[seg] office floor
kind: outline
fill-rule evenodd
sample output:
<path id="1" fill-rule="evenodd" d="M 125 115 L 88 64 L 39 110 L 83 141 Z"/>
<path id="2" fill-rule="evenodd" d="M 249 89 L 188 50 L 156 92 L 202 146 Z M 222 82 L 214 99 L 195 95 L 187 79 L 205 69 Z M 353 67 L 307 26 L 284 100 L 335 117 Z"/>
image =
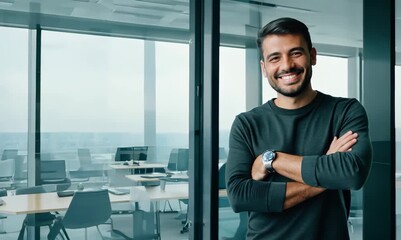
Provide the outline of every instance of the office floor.
<path id="1" fill-rule="evenodd" d="M 176 219 L 177 213 L 161 213 L 161 235 L 163 240 L 173 240 L 188 239 L 188 233 L 179 233 L 183 226 L 180 220 Z M 0 234 L 0 240 L 13 240 L 17 239 L 22 222 L 25 216 L 8 216 L 8 218 L 3 220 L 4 228 L 7 232 L 6 234 Z M 106 224 L 100 226 L 100 230 L 105 239 L 112 240 L 122 240 L 125 239 L 117 234 L 111 232 L 111 226 Z M 85 233 L 85 229 L 79 229 L 75 230 L 71 229 L 67 229 L 68 234 L 71 239 L 84 239 Z M 95 227 L 87 229 L 88 239 L 101 239 L 100 235 Z M 47 239 L 48 229 L 47 227 L 41 227 L 41 239 Z M 128 228 L 131 226 L 125 226 Z M 60 236 L 58 239 L 62 239 Z"/>
<path id="2" fill-rule="evenodd" d="M 170 213 L 160 213 L 161 221 L 161 232 L 162 240 L 181 240 L 189 238 L 188 232 L 184 233 L 179 232 L 183 229 L 182 219 L 178 219 L 179 213 L 175 212 Z M 0 240 L 13 240 L 17 239 L 21 225 L 25 215 L 9 215 L 3 222 L 4 229 L 8 232 L 4 234 L 0 234 Z M 238 226 L 238 220 L 237 216 L 232 214 L 232 212 L 227 210 L 219 211 L 222 221 L 219 227 L 219 236 L 225 236 L 229 237 L 234 235 L 235 229 L 233 226 Z M 104 225 L 100 225 L 100 230 L 105 239 L 110 240 L 123 240 L 124 238 L 111 231 L 111 226 L 106 224 Z M 68 229 L 67 231 L 71 239 L 84 239 L 85 233 L 85 229 L 72 230 L 74 229 Z M 101 238 L 96 228 L 89 228 L 87 232 L 88 234 L 88 239 L 101 239 Z M 47 239 L 48 229 L 47 227 L 41 227 L 41 239 Z M 127 222 L 126 229 L 132 229 L 132 222 Z M 58 239 L 62 239 L 60 236 Z"/>

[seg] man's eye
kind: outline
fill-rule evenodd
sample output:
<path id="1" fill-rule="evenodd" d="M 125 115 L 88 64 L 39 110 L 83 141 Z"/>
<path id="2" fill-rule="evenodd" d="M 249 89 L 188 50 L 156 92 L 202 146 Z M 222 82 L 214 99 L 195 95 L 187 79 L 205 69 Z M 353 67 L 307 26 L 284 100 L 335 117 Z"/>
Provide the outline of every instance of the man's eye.
<path id="1" fill-rule="evenodd" d="M 279 61 L 279 57 L 272 57 L 267 60 L 270 62 L 275 62 Z"/>
<path id="2" fill-rule="evenodd" d="M 296 56 L 301 56 L 302 54 L 302 52 L 298 51 L 296 52 L 294 52 L 290 55 L 294 56 L 298 57 Z"/>

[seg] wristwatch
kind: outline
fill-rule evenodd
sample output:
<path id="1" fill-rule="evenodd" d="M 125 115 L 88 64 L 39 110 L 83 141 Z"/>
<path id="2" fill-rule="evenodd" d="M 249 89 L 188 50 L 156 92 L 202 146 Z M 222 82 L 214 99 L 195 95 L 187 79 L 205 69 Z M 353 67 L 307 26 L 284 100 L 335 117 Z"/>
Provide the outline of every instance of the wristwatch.
<path id="1" fill-rule="evenodd" d="M 262 155 L 262 159 L 265 169 L 270 173 L 274 173 L 275 171 L 273 167 L 272 168 L 272 164 L 276 157 L 276 152 L 273 150 L 266 150 Z"/>

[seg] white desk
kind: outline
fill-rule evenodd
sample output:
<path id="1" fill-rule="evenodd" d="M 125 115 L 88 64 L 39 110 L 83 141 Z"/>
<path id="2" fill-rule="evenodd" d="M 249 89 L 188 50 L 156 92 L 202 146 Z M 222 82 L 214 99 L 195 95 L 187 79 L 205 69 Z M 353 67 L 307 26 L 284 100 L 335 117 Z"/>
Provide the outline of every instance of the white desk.
<path id="1" fill-rule="evenodd" d="M 127 170 L 132 174 L 134 174 L 134 171 L 140 169 L 154 169 L 152 170 L 159 168 L 166 168 L 167 166 L 166 164 L 156 163 L 140 163 L 139 165 L 135 164 L 133 164 L 130 161 L 128 165 L 124 165 L 123 162 L 116 162 L 109 165 L 112 169 L 119 170 Z"/>
<path id="2" fill-rule="evenodd" d="M 48 193 L 34 194 L 24 195 L 20 195 L 8 196 L 2 197 L 5 203 L 4 205 L 0 206 L 0 213 L 17 215 L 15 214 L 30 214 L 46 212 L 57 211 L 63 211 L 67 209 L 72 199 L 72 196 L 66 197 L 58 197 L 57 192 L 52 192 Z M 111 203 L 130 202 L 130 195 L 117 195 L 109 194 Z"/>
<path id="3" fill-rule="evenodd" d="M 49 193 L 7 196 L 1 198 L 5 201 L 5 205 L 0 206 L 0 213 L 7 214 L 32 214 L 37 213 L 67 210 L 72 199 L 72 196 L 66 197 L 58 197 L 57 193 L 53 192 Z M 137 202 L 146 201 L 155 201 L 156 205 L 156 210 L 157 232 L 161 239 L 160 232 L 160 208 L 159 201 L 163 200 L 182 199 L 189 199 L 188 183 L 176 183 L 174 184 L 167 184 L 164 191 L 158 186 L 136 186 L 130 188 L 132 194 L 122 195 L 117 195 L 109 194 L 111 203 Z M 219 196 L 223 197 L 228 195 L 224 189 L 219 190 Z"/>
<path id="4" fill-rule="evenodd" d="M 158 183 L 160 180 L 160 178 L 166 178 L 167 174 L 163 173 L 151 173 L 149 174 L 141 174 L 129 175 L 125 175 L 125 177 L 133 181 L 135 186 L 144 185 L 148 183 Z M 170 178 L 172 181 L 170 182 L 179 182 L 183 182 L 188 181 L 188 175 L 185 173 L 181 173 L 177 174 L 173 174 Z"/>

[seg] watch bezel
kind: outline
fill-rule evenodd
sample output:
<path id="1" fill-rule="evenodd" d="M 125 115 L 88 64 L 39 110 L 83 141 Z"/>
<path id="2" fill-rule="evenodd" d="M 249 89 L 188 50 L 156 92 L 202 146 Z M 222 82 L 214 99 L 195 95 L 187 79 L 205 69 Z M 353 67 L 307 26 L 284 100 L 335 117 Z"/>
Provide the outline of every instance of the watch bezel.
<path id="1" fill-rule="evenodd" d="M 275 171 L 273 167 L 272 168 L 272 164 L 276 157 L 276 151 L 274 150 L 268 149 L 270 150 L 266 150 L 262 155 L 262 160 L 264 164 L 265 169 L 270 173 L 274 173 Z"/>

